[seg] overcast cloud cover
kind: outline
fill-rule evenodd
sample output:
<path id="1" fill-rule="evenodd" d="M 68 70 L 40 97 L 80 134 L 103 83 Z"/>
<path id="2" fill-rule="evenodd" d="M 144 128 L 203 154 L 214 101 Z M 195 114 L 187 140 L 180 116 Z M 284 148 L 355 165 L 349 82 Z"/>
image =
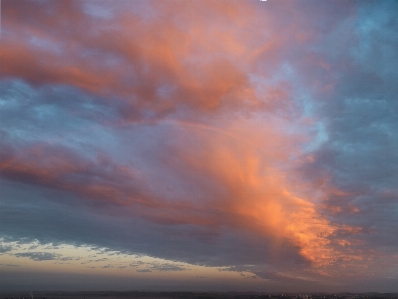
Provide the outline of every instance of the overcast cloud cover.
<path id="1" fill-rule="evenodd" d="M 0 283 L 0 289 L 19 289 L 34 285 L 39 289 L 136 289 L 144 286 L 148 289 L 173 289 L 375 291 L 398 292 L 398 22 L 398 1 L 232 1 L 139 1 L 3 0 L 1 13 L 0 88 L 0 193 L 0 275 L 8 278 Z M 192 277 L 179 284 L 177 274 Z M 79 263 L 81 268 L 69 269 L 67 263 Z M 206 269 L 218 271 L 208 276 L 203 274 Z M 92 259 L 87 253 L 98 254 L 102 258 Z M 35 263 L 34 269 L 27 266 L 29 261 Z"/>

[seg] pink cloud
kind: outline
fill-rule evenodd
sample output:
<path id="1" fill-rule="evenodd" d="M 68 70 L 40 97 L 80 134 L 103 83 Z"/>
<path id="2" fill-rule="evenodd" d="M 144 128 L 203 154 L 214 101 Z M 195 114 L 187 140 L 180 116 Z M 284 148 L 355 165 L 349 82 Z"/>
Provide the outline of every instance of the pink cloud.
<path id="1" fill-rule="evenodd" d="M 151 111 L 156 115 L 169 114 L 179 107 L 185 107 L 205 113 L 227 107 L 257 111 L 287 105 L 289 84 L 277 82 L 263 95 L 258 94 L 247 73 L 258 69 L 257 65 L 264 64 L 269 68 L 265 72 L 269 78 L 281 60 L 280 52 L 286 50 L 285 37 L 275 35 L 268 37 L 260 35 L 258 28 L 262 27 L 271 36 L 276 29 L 270 26 L 270 21 L 252 21 L 253 14 L 260 17 L 256 7 L 235 2 L 226 3 L 210 1 L 205 5 L 176 3 L 172 8 L 159 2 L 151 3 L 160 15 L 155 19 L 145 19 L 141 16 L 124 13 L 119 19 L 105 20 L 94 20 L 101 25 L 92 26 L 94 19 L 82 12 L 81 4 L 72 1 L 68 4 L 57 1 L 51 2 L 44 11 L 36 2 L 23 5 L 18 1 L 6 3 L 3 9 L 6 13 L 4 25 L 8 30 L 1 52 L 3 76 L 22 78 L 33 84 L 68 84 L 105 97 L 117 95 L 126 108 L 122 113 L 126 120 L 136 120 L 143 111 Z M 39 47 L 31 41 L 31 36 L 39 37 L 42 42 L 51 43 L 54 47 Z M 216 21 L 208 25 L 211 14 L 217 16 Z M 268 18 L 275 19 L 269 12 L 262 11 Z M 27 16 L 29 11 L 40 11 L 40 13 Z"/>

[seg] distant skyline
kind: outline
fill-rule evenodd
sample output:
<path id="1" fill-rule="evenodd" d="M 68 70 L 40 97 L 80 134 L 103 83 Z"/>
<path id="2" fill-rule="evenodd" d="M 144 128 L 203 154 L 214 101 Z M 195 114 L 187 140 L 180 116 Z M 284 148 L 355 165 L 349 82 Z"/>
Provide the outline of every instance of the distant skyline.
<path id="1" fill-rule="evenodd" d="M 1 4 L 0 107 L 0 292 L 16 290 L 94 290 L 321 292 L 398 292 L 398 1 L 239 0 L 200 1 L 2 0 Z"/>

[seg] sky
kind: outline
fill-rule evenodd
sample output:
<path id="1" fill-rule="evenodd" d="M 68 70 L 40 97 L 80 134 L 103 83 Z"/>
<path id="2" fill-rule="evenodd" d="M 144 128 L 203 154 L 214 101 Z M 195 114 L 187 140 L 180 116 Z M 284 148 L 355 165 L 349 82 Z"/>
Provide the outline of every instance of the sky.
<path id="1" fill-rule="evenodd" d="M 301 292 L 305 291 L 398 292 L 398 18 L 398 1 L 233 0 L 201 1 L 5 0 L 1 3 L 0 98 L 0 290 L 100 290 Z"/>

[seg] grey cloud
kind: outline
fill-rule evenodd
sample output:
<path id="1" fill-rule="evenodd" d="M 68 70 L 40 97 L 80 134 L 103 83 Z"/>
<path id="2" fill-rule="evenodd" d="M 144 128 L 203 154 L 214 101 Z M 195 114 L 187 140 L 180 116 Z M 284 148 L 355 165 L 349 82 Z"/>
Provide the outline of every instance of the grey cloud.
<path id="1" fill-rule="evenodd" d="M 152 272 L 150 269 L 137 269 L 136 272 L 145 273 Z"/>
<path id="2" fill-rule="evenodd" d="M 226 236 L 219 238 L 216 248 L 210 243 L 203 243 L 200 239 L 186 238 L 191 228 L 183 225 L 179 226 L 166 227 L 137 218 L 114 217 L 110 215 L 99 214 L 83 209 L 76 209 L 74 205 L 66 206 L 60 202 L 47 201 L 47 196 L 63 199 L 68 202 L 74 202 L 70 195 L 66 196 L 63 192 L 51 190 L 43 192 L 42 188 L 11 183 L 5 183 L 2 192 L 8 205 L 0 213 L 0 224 L 4 232 L 15 240 L 23 237 L 28 242 L 27 236 L 32 236 L 31 242 L 36 240 L 44 244 L 58 242 L 70 243 L 83 246 L 91 245 L 110 248 L 114 250 L 133 255 L 138 253 L 196 264 L 214 266 L 223 266 L 233 264 L 267 263 L 267 251 L 271 250 L 267 238 L 262 239 L 255 235 L 239 234 L 227 230 Z M 290 248 L 291 244 L 287 243 L 281 249 L 279 254 L 281 261 L 274 258 L 273 263 L 286 263 L 301 264 L 306 262 L 295 253 L 297 248 Z M 29 225 L 19 220 L 21 219 L 29 219 Z M 169 235 L 175 236 L 171 241 Z"/>
<path id="3" fill-rule="evenodd" d="M 304 279 L 298 278 L 294 276 L 280 273 L 281 272 L 270 271 L 267 266 L 255 265 L 241 265 L 239 266 L 233 266 L 224 268 L 220 268 L 219 271 L 228 271 L 240 273 L 241 276 L 248 278 L 252 278 L 257 279 L 259 278 L 269 280 L 286 283 L 289 282 L 295 282 L 304 281 Z M 249 274 L 244 274 L 244 272 L 251 273 Z"/>
<path id="4" fill-rule="evenodd" d="M 179 271 L 188 270 L 185 267 L 169 263 L 154 263 L 150 265 L 149 269 L 155 271 Z"/>
<path id="5" fill-rule="evenodd" d="M 107 265 L 100 267 L 102 268 L 114 268 L 114 266 L 109 264 Z"/>
<path id="6" fill-rule="evenodd" d="M 144 262 L 140 261 L 135 261 L 137 262 L 130 263 L 129 266 L 132 267 L 138 267 L 145 264 Z"/>
<path id="7" fill-rule="evenodd" d="M 394 50 L 398 47 L 397 31 L 398 27 L 396 16 L 398 9 L 397 3 L 390 1 L 383 1 L 375 7 L 371 2 L 365 2 L 358 6 L 358 18 L 354 28 L 356 38 L 346 45 L 346 51 L 341 53 L 341 59 L 347 62 L 347 68 L 336 69 L 340 78 L 331 95 L 323 98 L 319 95 L 319 101 L 316 105 L 316 113 L 324 122 L 328 139 L 313 153 L 314 161 L 303 166 L 302 173 L 319 187 L 323 179 L 328 189 L 340 190 L 329 194 L 323 212 L 330 219 L 336 223 L 358 226 L 362 229 L 362 233 L 356 236 L 367 247 L 390 252 L 397 245 L 398 224 L 397 220 L 398 202 L 397 184 L 398 180 L 398 137 L 396 133 L 398 128 L 398 87 L 396 83 L 398 79 L 398 52 Z"/>
<path id="8" fill-rule="evenodd" d="M 298 278 L 294 276 L 289 276 L 281 274 L 276 272 L 262 271 L 250 271 L 253 272 L 255 275 L 255 277 L 263 279 L 272 280 L 280 282 L 286 282 L 284 283 L 291 282 L 297 282 L 304 281 L 304 279 Z"/>
<path id="9" fill-rule="evenodd" d="M 13 247 L 9 245 L 0 245 L 0 253 L 5 253 L 11 251 L 12 251 Z"/>
<path id="10" fill-rule="evenodd" d="M 35 261 L 56 260 L 58 259 L 60 255 L 58 254 L 51 253 L 45 252 L 26 252 L 24 253 L 15 253 L 14 256 L 19 257 L 27 257 Z"/>
<path id="11" fill-rule="evenodd" d="M 78 257 L 61 257 L 63 258 L 59 258 L 59 260 L 64 261 L 76 260 L 80 260 L 82 258 Z"/>
<path id="12" fill-rule="evenodd" d="M 116 120 L 112 107 L 103 106 L 100 100 L 95 100 L 83 92 L 77 89 L 63 86 L 38 88 L 27 84 L 19 80 L 4 80 L 0 81 L 1 99 L 3 103 L 0 113 L 3 135 L 22 138 L 24 141 L 51 140 L 66 144 L 71 147 L 82 148 L 87 148 L 90 142 L 89 139 L 78 136 L 91 126 L 105 124 Z M 97 140 L 95 145 L 96 149 L 100 145 L 99 140 Z M 19 144 L 18 139 L 14 139 L 13 142 Z M 107 133 L 104 126 L 103 134 Z M 18 122 L 14 121 L 17 119 L 21 120 Z"/>

